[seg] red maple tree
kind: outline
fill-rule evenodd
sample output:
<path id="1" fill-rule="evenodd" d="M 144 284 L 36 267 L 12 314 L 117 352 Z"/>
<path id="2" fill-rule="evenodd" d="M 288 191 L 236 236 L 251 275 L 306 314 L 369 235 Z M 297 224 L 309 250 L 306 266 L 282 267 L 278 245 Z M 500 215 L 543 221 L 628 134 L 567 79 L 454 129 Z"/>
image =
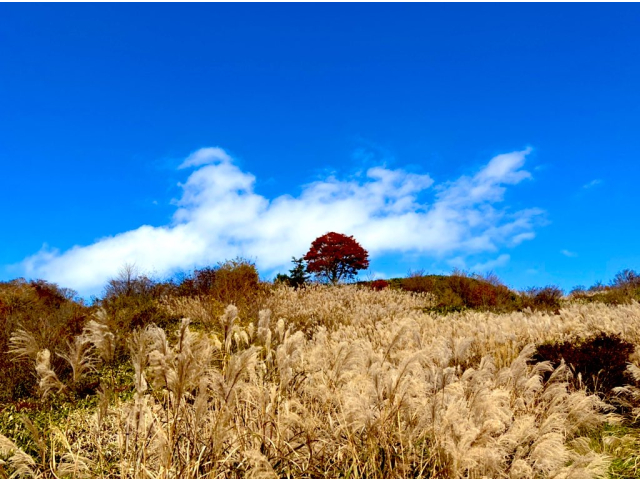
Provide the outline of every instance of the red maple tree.
<path id="1" fill-rule="evenodd" d="M 345 278 L 352 278 L 360 270 L 368 268 L 369 264 L 368 253 L 353 237 L 334 232 L 329 232 L 313 241 L 310 249 L 303 258 L 307 263 L 307 271 L 334 284 Z"/>

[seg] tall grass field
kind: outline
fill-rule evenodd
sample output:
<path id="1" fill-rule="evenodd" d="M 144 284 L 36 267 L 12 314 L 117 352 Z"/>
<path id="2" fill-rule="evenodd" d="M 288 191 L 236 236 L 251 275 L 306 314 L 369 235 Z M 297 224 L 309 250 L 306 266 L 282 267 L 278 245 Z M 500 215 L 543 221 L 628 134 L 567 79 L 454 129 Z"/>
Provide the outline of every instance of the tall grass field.
<path id="1" fill-rule="evenodd" d="M 0 477 L 7 478 L 343 478 L 481 478 L 627 478 L 640 476 L 640 307 L 633 290 L 619 287 L 563 296 L 549 288 L 515 293 L 491 279 L 414 275 L 410 278 L 345 285 L 310 284 L 299 288 L 259 280 L 253 264 L 233 260 L 175 282 L 156 282 L 142 276 L 122 276 L 107 285 L 104 296 L 88 305 L 69 291 L 48 283 L 17 280 L 0 285 Z"/>

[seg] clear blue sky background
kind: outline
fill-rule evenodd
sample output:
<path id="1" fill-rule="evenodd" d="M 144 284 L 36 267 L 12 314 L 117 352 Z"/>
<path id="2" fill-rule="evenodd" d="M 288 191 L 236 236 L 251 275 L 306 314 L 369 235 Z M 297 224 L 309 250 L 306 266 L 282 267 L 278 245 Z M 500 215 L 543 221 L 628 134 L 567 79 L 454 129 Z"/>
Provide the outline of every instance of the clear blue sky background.
<path id="1" fill-rule="evenodd" d="M 523 167 L 532 178 L 507 187 L 500 208 L 512 211 L 535 207 L 545 211 L 533 228 L 535 238 L 467 259 L 464 267 L 510 256 L 493 269 L 512 288 L 555 283 L 564 288 L 610 279 L 622 268 L 640 269 L 639 235 L 640 173 L 640 4 L 1 4 L 0 9 L 0 145 L 2 208 L 0 244 L 0 280 L 26 275 L 23 260 L 38 253 L 45 243 L 61 252 L 146 225 L 170 225 L 187 172 L 176 168 L 189 154 L 201 148 L 219 146 L 232 156 L 239 170 L 256 175 L 255 192 L 269 200 L 284 194 L 299 196 L 304 186 L 333 172 L 339 179 L 376 164 L 430 176 L 439 185 L 477 172 L 495 155 L 532 148 Z M 405 274 L 409 268 L 446 273 L 465 254 L 390 253 L 373 256 L 371 270 L 381 275 Z"/>

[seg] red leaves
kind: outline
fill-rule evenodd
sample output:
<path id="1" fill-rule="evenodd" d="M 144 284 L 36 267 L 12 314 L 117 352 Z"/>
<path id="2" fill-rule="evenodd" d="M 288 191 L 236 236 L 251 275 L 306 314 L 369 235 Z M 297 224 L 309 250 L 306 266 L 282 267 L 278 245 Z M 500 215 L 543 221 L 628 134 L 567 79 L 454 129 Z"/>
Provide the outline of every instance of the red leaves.
<path id="1" fill-rule="evenodd" d="M 389 284 L 386 280 L 382 279 L 372 281 L 369 285 L 369 286 L 372 290 L 379 291 L 383 290 L 389 286 Z"/>
<path id="2" fill-rule="evenodd" d="M 304 257 L 304 259 L 307 263 L 307 271 L 324 278 L 332 283 L 336 283 L 345 278 L 354 277 L 358 270 L 366 269 L 369 265 L 368 257 L 368 253 L 353 237 L 334 232 L 329 232 L 313 241 L 310 249 Z"/>

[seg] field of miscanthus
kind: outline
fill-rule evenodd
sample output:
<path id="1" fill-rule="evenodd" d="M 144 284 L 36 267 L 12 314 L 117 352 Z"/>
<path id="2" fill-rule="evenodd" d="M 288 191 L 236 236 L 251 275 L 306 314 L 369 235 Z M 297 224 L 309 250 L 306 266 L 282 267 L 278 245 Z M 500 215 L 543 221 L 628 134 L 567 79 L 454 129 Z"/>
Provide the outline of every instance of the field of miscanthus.
<path id="1" fill-rule="evenodd" d="M 231 304 L 210 296 L 157 295 L 137 310 L 155 312 L 144 322 L 129 322 L 132 306 L 105 302 L 84 312 L 84 321 L 56 350 L 42 348 L 48 340 L 16 321 L 8 342 L 10 356 L 34 377 L 34 399 L 6 403 L 0 415 L 0 476 L 29 477 L 192 477 L 380 477 L 499 478 L 637 476 L 640 472 L 640 438 L 636 424 L 640 410 L 640 304 L 567 303 L 556 312 L 524 310 L 501 314 L 470 310 L 445 314 L 432 310 L 435 300 L 432 295 L 387 288 L 377 291 L 361 286 L 311 286 L 297 290 L 274 284 L 248 302 Z M 607 383 L 606 368 L 586 378 L 571 364 L 542 359 L 539 352 L 551 345 L 596 345 L 594 356 L 605 347 L 598 339 L 614 339 L 614 349 L 626 348 L 624 383 L 606 391 L 598 387 Z"/>

